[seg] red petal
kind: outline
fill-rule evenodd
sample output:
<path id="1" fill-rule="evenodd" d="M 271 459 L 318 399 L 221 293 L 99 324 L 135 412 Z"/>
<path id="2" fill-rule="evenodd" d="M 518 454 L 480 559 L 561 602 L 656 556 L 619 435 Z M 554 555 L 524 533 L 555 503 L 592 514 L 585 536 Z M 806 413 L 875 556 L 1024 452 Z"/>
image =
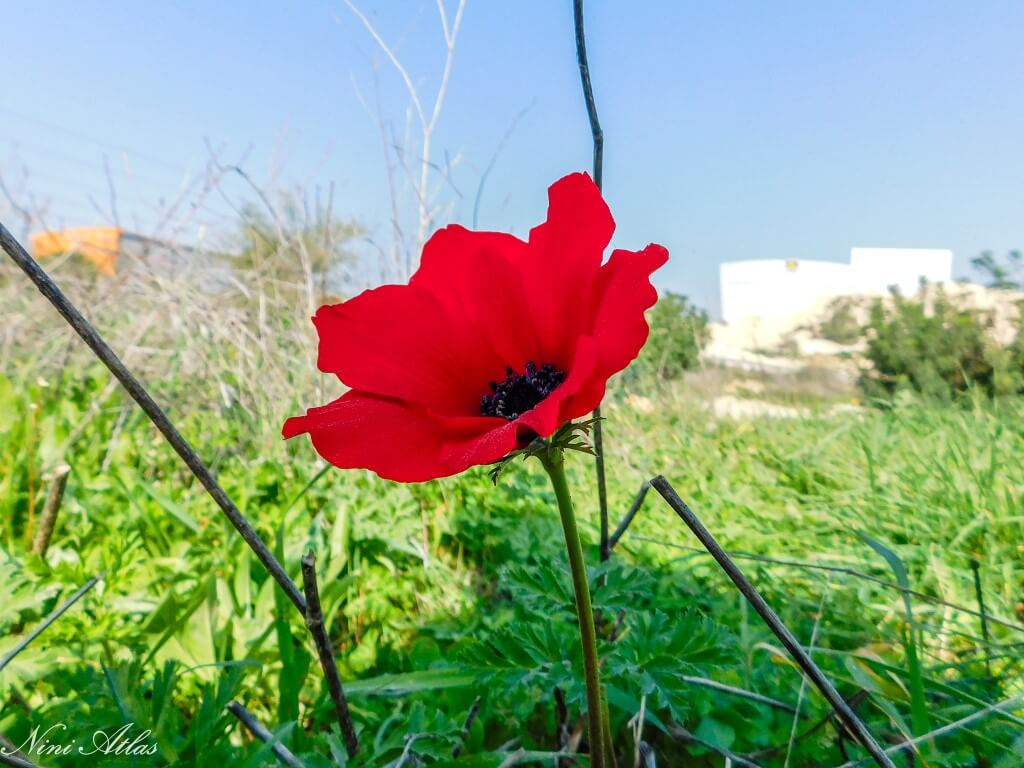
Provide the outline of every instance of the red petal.
<path id="1" fill-rule="evenodd" d="M 522 268 L 528 244 L 511 235 L 488 232 L 474 232 L 457 225 L 452 225 L 436 232 L 425 245 L 420 268 L 410 280 L 410 284 L 430 292 L 455 321 L 478 332 L 478 345 L 490 347 L 494 356 L 486 362 L 495 368 L 479 383 L 481 395 L 486 393 L 488 381 L 504 379 L 506 364 L 520 371 L 528 360 L 537 360 L 541 351 L 534 330 L 522 274 Z"/>
<path id="2" fill-rule="evenodd" d="M 344 469 L 364 468 L 372 470 L 382 478 L 402 482 L 421 482 L 458 473 L 473 465 L 491 463 L 517 447 L 516 424 L 499 419 L 482 417 L 447 418 L 433 415 L 400 402 L 352 391 L 326 406 L 309 409 L 305 416 L 289 418 L 282 429 L 285 439 L 309 432 L 316 451 L 331 464 Z"/>
<path id="3" fill-rule="evenodd" d="M 638 252 L 615 250 L 608 263 L 601 268 L 593 287 L 591 316 L 593 320 L 592 332 L 597 346 L 596 371 L 606 379 L 613 374 L 622 370 L 635 358 L 646 341 L 649 331 L 644 312 L 656 303 L 657 293 L 650 281 L 651 274 L 668 260 L 668 252 L 663 246 L 652 244 Z"/>
<path id="4" fill-rule="evenodd" d="M 527 360 L 569 368 L 578 336 L 589 329 L 591 284 L 599 272 L 604 250 L 614 229 L 614 221 L 598 189 L 586 173 L 573 173 L 550 186 L 547 222 L 531 230 L 529 244 L 507 234 L 469 231 L 455 224 L 437 232 L 425 246 L 421 266 L 409 283 L 429 291 L 452 315 L 481 330 L 481 343 L 490 345 L 496 353 L 496 370 L 483 382 L 503 377 L 505 364 L 520 370 Z"/>
<path id="5" fill-rule="evenodd" d="M 599 403 L 604 391 L 604 378 L 595 375 L 596 355 L 596 346 L 593 339 L 587 336 L 579 338 L 566 381 L 534 408 L 521 416 L 516 422 L 527 427 L 537 435 L 548 437 L 567 421 L 588 413 Z"/>
<path id="6" fill-rule="evenodd" d="M 561 178 L 549 188 L 549 203 L 547 221 L 530 231 L 530 245 L 542 246 L 545 253 L 544 268 L 562 273 L 573 283 L 581 276 L 595 271 L 601 264 L 604 252 L 616 227 L 611 213 L 598 188 L 587 173 L 574 173 Z"/>
<path id="7" fill-rule="evenodd" d="M 335 373 L 347 385 L 355 389 L 386 397 L 400 398 L 452 413 L 474 413 L 495 368 L 504 365 L 480 336 L 477 328 L 451 317 L 435 296 L 415 286 L 386 286 L 364 292 L 345 303 L 321 307 L 313 319 L 320 336 L 318 367 L 323 371 Z"/>
<path id="8" fill-rule="evenodd" d="M 604 250 L 610 241 L 615 226 L 612 216 L 597 187 L 586 173 L 575 173 L 562 178 L 550 187 L 547 221 L 530 231 L 528 259 L 524 265 L 524 282 L 529 293 L 530 309 L 541 344 L 543 361 L 564 365 L 573 352 L 577 337 L 585 326 L 590 310 L 589 301 L 590 287 L 602 263 Z"/>

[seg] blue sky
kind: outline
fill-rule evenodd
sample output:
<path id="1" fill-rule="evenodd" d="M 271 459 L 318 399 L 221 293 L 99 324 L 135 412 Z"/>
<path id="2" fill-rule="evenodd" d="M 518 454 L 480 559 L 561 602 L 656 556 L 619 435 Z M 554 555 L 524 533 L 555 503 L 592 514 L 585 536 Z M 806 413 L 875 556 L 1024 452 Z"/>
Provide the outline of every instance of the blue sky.
<path id="1" fill-rule="evenodd" d="M 947 247 L 955 250 L 957 275 L 980 250 L 1024 247 L 1024 101 L 1022 91 L 1024 5 L 1012 2 L 707 3 L 590 1 L 587 8 L 588 42 L 597 100 L 606 136 L 605 192 L 619 225 L 614 244 L 634 248 L 654 239 L 669 246 L 673 259 L 658 277 L 659 286 L 690 294 L 702 305 L 716 309 L 718 262 L 746 258 L 817 258 L 844 261 L 851 246 Z M 362 106 L 357 91 L 372 101 L 377 80 L 384 119 L 401 128 L 406 102 L 401 82 L 343 2 L 192 2 L 171 3 L 79 2 L 10 3 L 5 10 L 5 47 L 0 75 L 0 174 L 15 193 L 50 201 L 49 219 L 65 225 L 97 223 L 110 209 L 103 158 L 116 184 L 118 216 L 127 227 L 152 221 L 157 201 L 173 199 L 186 173 L 200 172 L 213 145 L 231 162 L 245 155 L 245 167 L 259 182 L 335 191 L 334 210 L 360 221 L 375 237 L 386 237 L 389 207 L 377 117 Z M 441 152 L 461 159 L 446 190 L 455 220 L 469 225 L 479 177 L 516 115 L 528 107 L 494 166 L 481 200 L 480 226 L 523 233 L 543 217 L 546 185 L 567 171 L 590 168 L 590 139 L 573 55 L 571 2 L 469 0 L 448 95 L 435 142 Z M 428 95 L 438 81 L 444 43 L 433 2 L 361 3 Z M 234 178 L 195 215 L 195 224 L 227 229 L 247 190 Z"/>

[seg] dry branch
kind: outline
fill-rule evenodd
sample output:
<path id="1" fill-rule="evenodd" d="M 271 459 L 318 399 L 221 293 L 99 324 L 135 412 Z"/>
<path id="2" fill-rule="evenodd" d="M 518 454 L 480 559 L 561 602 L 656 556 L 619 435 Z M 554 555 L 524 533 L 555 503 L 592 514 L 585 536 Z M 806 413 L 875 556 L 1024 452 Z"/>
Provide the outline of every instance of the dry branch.
<path id="1" fill-rule="evenodd" d="M 340 679 L 331 642 L 326 629 L 320 601 L 314 553 L 310 550 L 301 560 L 304 590 L 307 605 L 306 618 L 306 625 L 314 639 L 321 667 L 327 683 L 329 694 L 334 705 L 337 719 L 344 739 L 346 750 L 350 758 L 355 756 L 359 750 L 359 744 L 347 702 Z"/>
<path id="2" fill-rule="evenodd" d="M 935 738 L 960 729 L 975 721 L 995 712 L 1007 709 L 1024 706 L 1024 695 L 1018 695 L 985 707 L 956 721 L 947 724 L 930 732 L 885 749 L 886 754 L 897 754 L 904 751 L 911 750 L 917 751 L 917 746 Z M 864 764 L 865 760 L 857 760 L 845 763 L 838 768 L 854 768 Z"/>
<path id="3" fill-rule="evenodd" d="M 784 646 L 796 662 L 826 698 L 850 733 L 861 743 L 878 765 L 884 768 L 895 768 L 894 763 L 882 749 L 865 725 L 851 708 L 769 605 L 663 476 L 657 476 L 650 483 L 660 494 L 704 546 Z"/>
<path id="4" fill-rule="evenodd" d="M 481 697 L 477 696 L 472 704 L 462 727 L 459 741 L 453 749 L 452 754 L 452 759 L 457 759 L 460 755 L 471 732 L 472 726 L 478 714 L 481 703 Z"/>
<path id="5" fill-rule="evenodd" d="M 24 759 L 15 754 L 5 752 L 4 748 L 0 748 L 0 765 L 9 766 L 13 768 L 38 768 L 35 764 Z"/>
<path id="6" fill-rule="evenodd" d="M 761 768 L 759 764 L 734 753 L 713 743 L 699 737 L 695 734 L 680 726 L 673 724 L 670 728 L 670 733 L 676 738 L 699 745 L 720 755 L 726 759 L 727 763 L 744 768 Z"/>
<path id="7" fill-rule="evenodd" d="M 616 546 L 629 527 L 642 506 L 650 487 L 649 481 L 644 481 L 641 486 L 632 503 L 630 508 L 619 524 L 616 530 L 610 537 L 608 546 L 610 551 Z"/>
<path id="8" fill-rule="evenodd" d="M 410 184 L 416 197 L 417 215 L 417 234 L 413 252 L 418 254 L 426 240 L 426 235 L 433 222 L 434 213 L 431 209 L 430 170 L 437 167 L 431 159 L 433 141 L 449 85 L 458 35 L 461 27 L 467 0 L 459 0 L 453 19 L 449 21 L 443 0 L 438 0 L 437 4 L 445 45 L 445 56 L 442 73 L 430 112 L 425 108 L 418 89 L 408 71 L 392 48 L 385 40 L 373 23 L 352 0 L 344 0 L 350 11 L 360 22 L 399 74 L 408 93 L 412 109 L 420 128 L 419 174 L 417 179 L 410 174 Z M 417 265 L 410 263 L 406 267 L 410 274 Z"/>
<path id="9" fill-rule="evenodd" d="M 686 675 L 679 675 L 682 681 L 692 685 L 703 687 L 766 705 L 766 706 L 793 714 L 797 714 L 797 707 L 780 700 L 758 693 L 722 683 L 708 678 Z"/>
<path id="10" fill-rule="evenodd" d="M 43 511 L 40 517 L 37 530 L 32 547 L 32 553 L 44 558 L 48 548 L 55 526 L 62 502 L 71 468 L 68 464 L 62 464 L 55 468 Z"/>
<path id="11" fill-rule="evenodd" d="M 280 761 L 291 768 L 304 768 L 303 763 L 288 749 L 240 703 L 233 701 L 227 705 L 227 709 L 241 722 L 246 729 L 262 742 L 270 745 L 271 750 Z"/>
<path id="12" fill-rule="evenodd" d="M 44 621 L 24 638 L 0 660 L 0 672 L 4 669 L 12 660 L 78 601 L 102 579 L 103 573 L 91 578 L 69 598 L 49 615 Z"/>

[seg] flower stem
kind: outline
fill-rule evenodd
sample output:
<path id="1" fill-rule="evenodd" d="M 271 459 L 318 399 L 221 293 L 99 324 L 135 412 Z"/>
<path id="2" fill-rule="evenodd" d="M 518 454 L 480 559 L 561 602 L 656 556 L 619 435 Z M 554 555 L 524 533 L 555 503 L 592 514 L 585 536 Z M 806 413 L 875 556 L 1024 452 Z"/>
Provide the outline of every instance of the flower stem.
<path id="1" fill-rule="evenodd" d="M 613 747 L 612 735 L 610 723 L 610 714 L 606 692 L 602 691 L 602 730 L 604 743 L 603 743 L 605 754 L 605 768 L 617 768 L 617 763 Z"/>
<path id="2" fill-rule="evenodd" d="M 561 448 L 551 448 L 538 454 L 550 478 L 558 505 L 566 543 L 575 594 L 576 608 L 579 621 L 586 689 L 590 762 L 591 768 L 605 768 L 604 730 L 602 720 L 602 700 L 595 627 L 585 562 L 564 469 L 564 454 Z"/>

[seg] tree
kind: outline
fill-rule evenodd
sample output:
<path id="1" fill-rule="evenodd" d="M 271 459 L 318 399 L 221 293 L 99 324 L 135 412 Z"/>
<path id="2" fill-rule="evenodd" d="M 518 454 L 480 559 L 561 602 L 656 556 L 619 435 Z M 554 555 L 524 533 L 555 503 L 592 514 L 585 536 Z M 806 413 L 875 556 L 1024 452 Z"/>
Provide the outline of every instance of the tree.
<path id="1" fill-rule="evenodd" d="M 686 296 L 668 291 L 657 303 L 649 314 L 650 335 L 641 353 L 637 367 L 665 379 L 677 378 L 686 370 L 694 368 L 699 364 L 699 354 L 709 339 L 708 318 L 707 313 L 691 304 Z"/>
<path id="2" fill-rule="evenodd" d="M 985 336 L 991 319 L 976 311 L 956 307 L 939 288 L 935 288 L 934 299 L 929 310 L 924 292 L 915 300 L 908 300 L 895 291 L 889 305 L 878 299 L 872 306 L 868 328 L 867 358 L 872 364 L 872 371 L 861 378 L 861 385 L 869 396 L 888 394 L 909 387 L 930 397 L 947 400 L 976 386 L 989 393 L 997 390 L 997 374 L 1003 363 L 998 348 Z"/>
<path id="3" fill-rule="evenodd" d="M 336 282 L 337 269 L 355 259 L 349 247 L 353 239 L 363 234 L 361 228 L 352 222 L 341 220 L 322 207 L 310 212 L 295 195 L 284 195 L 279 205 L 270 210 L 249 204 L 242 209 L 239 235 L 240 247 L 230 258 L 231 266 L 240 271 L 257 272 L 262 276 L 285 283 L 300 285 L 311 282 L 321 296 L 327 293 L 331 282 Z"/>
<path id="4" fill-rule="evenodd" d="M 1012 250 L 1008 252 L 1005 265 L 998 262 L 992 251 L 986 250 L 971 260 L 972 267 L 988 277 L 987 286 L 991 288 L 1021 290 L 1024 276 L 1024 254 L 1019 250 Z"/>

